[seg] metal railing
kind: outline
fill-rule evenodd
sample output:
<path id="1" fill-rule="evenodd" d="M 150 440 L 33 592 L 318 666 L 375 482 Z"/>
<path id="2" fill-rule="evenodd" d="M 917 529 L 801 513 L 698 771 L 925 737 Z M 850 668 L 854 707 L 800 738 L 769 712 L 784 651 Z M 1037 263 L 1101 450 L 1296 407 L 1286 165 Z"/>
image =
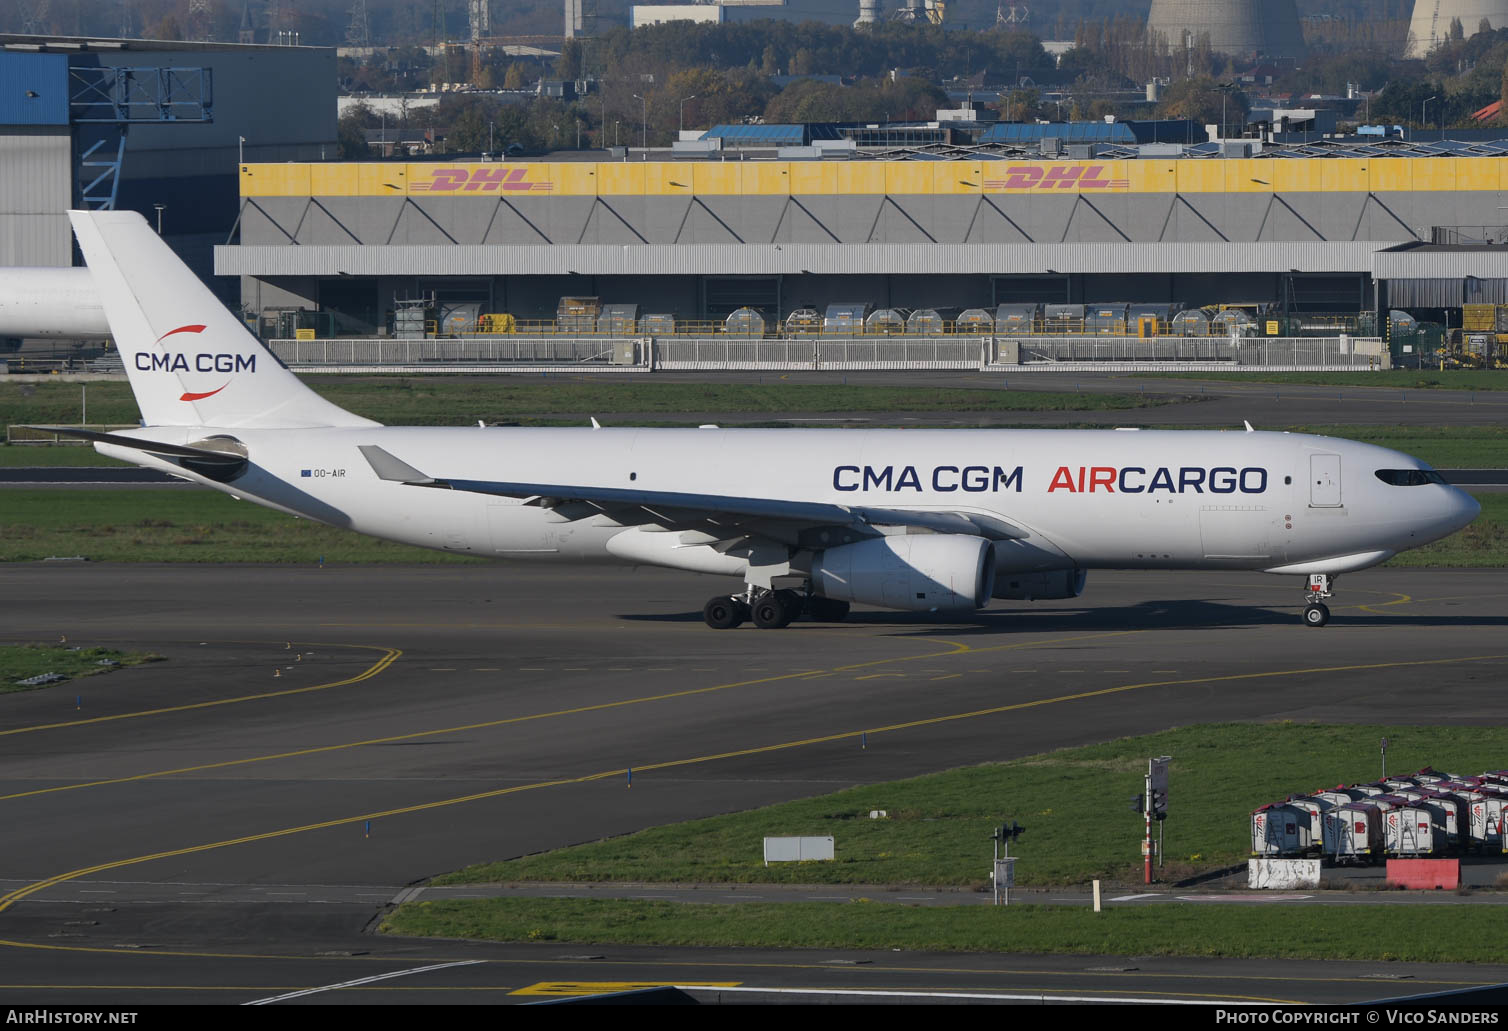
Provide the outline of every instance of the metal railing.
<path id="1" fill-rule="evenodd" d="M 470 369 L 572 368 L 586 370 L 926 369 L 1047 368 L 1060 364 L 1099 365 L 1126 363 L 1160 366 L 1202 364 L 1247 367 L 1366 369 L 1387 367 L 1385 346 L 1379 337 L 1071 337 L 1037 336 L 910 337 L 890 336 L 765 339 L 722 335 L 709 337 L 504 337 L 420 340 L 371 339 L 302 341 L 285 339 L 269 341 L 268 346 L 286 364 L 307 370 L 369 369 L 459 371 Z"/>
<path id="2" fill-rule="evenodd" d="M 274 339 L 266 342 L 269 350 L 288 365 L 315 366 L 478 364 L 490 365 L 577 364 L 632 365 L 644 361 L 636 346 L 639 338 L 530 337 L 509 335 L 505 336 L 425 339 L 394 339 L 388 338 L 309 340 Z M 626 361 L 623 346 L 631 348 Z"/>
<path id="3" fill-rule="evenodd" d="M 1092 338 L 1028 337 L 995 336 L 991 363 L 1019 365 L 1073 363 L 1225 363 L 1235 366 L 1283 366 L 1366 369 L 1384 367 L 1386 350 L 1380 338 L 1339 335 L 1331 337 L 1096 337 Z"/>

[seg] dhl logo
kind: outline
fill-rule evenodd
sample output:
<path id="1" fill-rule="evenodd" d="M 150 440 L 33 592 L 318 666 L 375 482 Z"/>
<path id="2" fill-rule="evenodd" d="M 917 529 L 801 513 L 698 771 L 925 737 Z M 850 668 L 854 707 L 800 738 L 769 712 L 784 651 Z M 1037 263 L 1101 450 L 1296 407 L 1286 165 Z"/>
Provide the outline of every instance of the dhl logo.
<path id="1" fill-rule="evenodd" d="M 552 192 L 554 184 L 550 181 L 534 182 L 525 181 L 529 170 L 524 167 L 456 167 L 435 169 L 428 181 L 415 181 L 410 183 L 410 190 L 433 192 Z"/>
<path id="2" fill-rule="evenodd" d="M 989 190 L 1124 190 L 1129 189 L 1129 180 L 1109 178 L 1109 166 L 1101 164 L 1088 165 L 1010 165 L 1001 178 L 984 180 L 984 189 Z"/>

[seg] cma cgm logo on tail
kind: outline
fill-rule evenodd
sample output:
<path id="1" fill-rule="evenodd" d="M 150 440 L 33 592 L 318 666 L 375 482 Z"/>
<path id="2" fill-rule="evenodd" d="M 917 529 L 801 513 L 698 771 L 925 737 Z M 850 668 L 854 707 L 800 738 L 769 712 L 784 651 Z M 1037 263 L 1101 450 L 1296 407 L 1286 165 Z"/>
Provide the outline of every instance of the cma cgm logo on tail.
<path id="1" fill-rule="evenodd" d="M 983 180 L 985 190 L 1127 190 L 1130 180 L 1111 178 L 1111 166 L 1104 164 L 1072 165 L 1053 164 L 1022 164 L 1008 166 L 1001 177 Z"/>
<path id="2" fill-rule="evenodd" d="M 136 353 L 134 361 L 136 369 L 147 372 L 190 373 L 221 373 L 256 372 L 256 356 L 230 353 L 166 351 L 160 354 Z M 159 344 L 168 338 L 180 334 L 201 334 L 206 327 L 199 324 L 189 324 L 172 329 L 157 339 Z M 184 392 L 178 400 L 189 402 L 201 400 L 217 394 L 228 386 L 228 382 L 213 390 L 202 392 Z"/>
<path id="3" fill-rule="evenodd" d="M 473 167 L 441 168 L 434 171 L 429 181 L 417 180 L 410 183 L 410 190 L 433 192 L 495 192 L 499 191 L 516 192 L 549 192 L 553 190 L 553 181 L 526 182 L 529 169 L 525 167 L 495 167 Z"/>

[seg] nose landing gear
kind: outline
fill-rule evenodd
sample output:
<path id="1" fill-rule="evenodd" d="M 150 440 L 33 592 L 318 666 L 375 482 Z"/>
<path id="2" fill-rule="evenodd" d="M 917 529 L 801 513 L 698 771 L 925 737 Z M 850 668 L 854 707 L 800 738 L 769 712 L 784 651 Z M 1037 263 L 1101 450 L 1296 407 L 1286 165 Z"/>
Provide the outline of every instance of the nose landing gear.
<path id="1" fill-rule="evenodd" d="M 1307 603 L 1303 613 L 1303 620 L 1306 626 L 1318 628 L 1326 625 L 1330 618 L 1330 611 L 1322 600 L 1332 596 L 1334 583 L 1338 577 L 1328 574 L 1309 574 L 1306 592 Z"/>

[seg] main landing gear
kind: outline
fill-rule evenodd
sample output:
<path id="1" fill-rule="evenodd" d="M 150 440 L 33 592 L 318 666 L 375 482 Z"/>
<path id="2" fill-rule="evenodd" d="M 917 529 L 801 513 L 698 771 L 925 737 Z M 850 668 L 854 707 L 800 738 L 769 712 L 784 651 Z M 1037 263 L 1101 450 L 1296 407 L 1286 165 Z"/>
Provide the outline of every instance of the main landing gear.
<path id="1" fill-rule="evenodd" d="M 1331 597 L 1333 593 L 1333 587 L 1337 577 L 1329 574 L 1309 574 L 1306 592 L 1307 603 L 1303 613 L 1303 620 L 1306 626 L 1318 628 L 1326 625 L 1330 618 L 1330 611 L 1322 600 Z"/>
<path id="2" fill-rule="evenodd" d="M 794 620 L 804 614 L 817 621 L 838 623 L 847 617 L 850 608 L 849 603 L 802 593 L 789 589 L 773 590 L 752 587 L 742 595 L 712 597 L 704 606 L 703 615 L 708 626 L 717 629 L 732 629 L 749 620 L 761 629 L 778 629 L 786 627 Z"/>

